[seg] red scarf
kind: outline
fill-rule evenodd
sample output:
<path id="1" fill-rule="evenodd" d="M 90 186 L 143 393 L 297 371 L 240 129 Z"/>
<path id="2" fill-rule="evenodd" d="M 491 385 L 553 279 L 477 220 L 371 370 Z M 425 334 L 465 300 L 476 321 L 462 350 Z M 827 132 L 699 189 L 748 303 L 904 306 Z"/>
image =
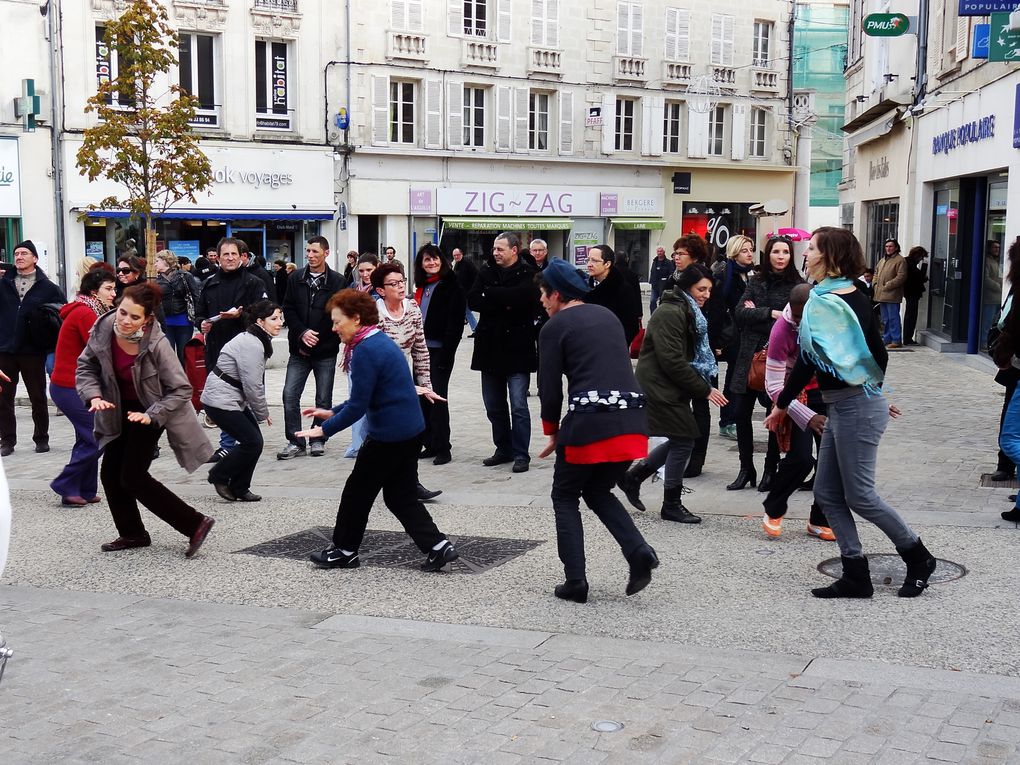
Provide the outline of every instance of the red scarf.
<path id="1" fill-rule="evenodd" d="M 342 368 L 344 372 L 350 372 L 350 363 L 353 352 L 356 346 L 368 336 L 381 328 L 377 325 L 367 325 L 359 329 L 349 343 L 345 344 L 342 363 Z"/>
<path id="2" fill-rule="evenodd" d="M 423 293 L 423 286 L 419 286 L 415 288 L 414 297 L 415 302 L 420 306 L 422 301 Z M 438 281 L 440 277 L 439 273 L 426 277 L 426 284 L 432 284 Z"/>

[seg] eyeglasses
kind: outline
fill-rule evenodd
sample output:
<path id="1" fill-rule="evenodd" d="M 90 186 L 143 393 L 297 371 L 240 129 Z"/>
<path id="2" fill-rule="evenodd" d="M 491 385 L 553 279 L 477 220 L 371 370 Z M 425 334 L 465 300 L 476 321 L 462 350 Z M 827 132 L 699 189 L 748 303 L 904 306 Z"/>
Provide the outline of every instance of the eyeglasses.
<path id="1" fill-rule="evenodd" d="M 129 268 L 118 268 L 117 271 L 118 274 L 127 274 L 134 273 L 134 270 Z"/>
<path id="2" fill-rule="evenodd" d="M 384 282 L 382 286 L 391 287 L 398 287 L 406 285 L 406 280 L 400 280 L 398 281 L 394 281 Z"/>
<path id="3" fill-rule="evenodd" d="M 597 264 L 601 264 L 606 262 L 605 261 L 601 259 L 589 257 L 588 260 L 589 263 Z"/>

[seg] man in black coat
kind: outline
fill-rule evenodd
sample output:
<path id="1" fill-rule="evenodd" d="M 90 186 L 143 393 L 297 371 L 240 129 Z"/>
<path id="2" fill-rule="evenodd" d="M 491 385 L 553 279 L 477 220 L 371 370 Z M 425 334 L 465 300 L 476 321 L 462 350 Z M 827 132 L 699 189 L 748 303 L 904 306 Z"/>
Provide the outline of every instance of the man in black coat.
<path id="1" fill-rule="evenodd" d="M 273 302 L 278 302 L 279 299 L 277 295 L 274 277 L 268 272 L 264 266 L 264 262 L 260 264 L 261 257 L 257 258 L 252 256 L 245 244 L 240 250 L 242 268 L 246 269 L 249 273 L 257 277 L 263 284 L 266 297 Z"/>
<path id="2" fill-rule="evenodd" d="M 48 452 L 48 408 L 45 367 L 46 355 L 55 349 L 55 333 L 44 330 L 47 323 L 44 306 L 62 306 L 67 302 L 64 292 L 37 267 L 38 255 L 34 243 L 28 239 L 14 247 L 14 268 L 6 271 L 0 281 L 0 359 L 0 369 L 12 382 L 0 391 L 0 457 L 12 454 L 17 441 L 15 410 L 15 396 L 19 375 L 23 377 L 31 403 L 34 431 L 35 452 Z"/>
<path id="3" fill-rule="evenodd" d="M 624 272 L 616 266 L 616 256 L 612 248 L 604 244 L 589 249 L 587 267 L 588 273 L 591 278 L 592 289 L 584 298 L 585 303 L 605 306 L 618 318 L 623 328 L 628 348 L 640 330 L 642 313 L 640 289 L 636 282 L 628 279 Z"/>
<path id="4" fill-rule="evenodd" d="M 315 236 L 308 240 L 306 247 L 306 267 L 297 272 L 289 279 L 283 309 L 288 330 L 289 356 L 283 394 L 284 424 L 287 443 L 277 454 L 277 459 L 285 460 L 306 454 L 305 440 L 294 434 L 302 429 L 300 402 L 309 374 L 313 374 L 315 382 L 315 408 L 320 409 L 331 409 L 339 342 L 337 335 L 333 332 L 330 313 L 324 308 L 331 296 L 346 286 L 342 275 L 328 267 L 329 243 L 325 237 Z M 324 452 L 324 440 L 320 439 L 310 442 L 310 456 L 322 456 Z M 313 427 L 320 425 L 321 421 L 316 420 Z"/>
<path id="5" fill-rule="evenodd" d="M 464 256 L 463 251 L 459 248 L 454 248 L 452 252 L 453 264 L 453 270 L 465 296 L 471 290 L 478 275 L 478 270 L 472 259 Z M 465 308 L 465 319 L 468 324 L 471 333 L 468 337 L 473 337 L 477 326 L 477 321 L 470 307 Z"/>
<path id="6" fill-rule="evenodd" d="M 491 425 L 495 451 L 492 456 L 483 460 L 483 465 L 490 466 L 513 462 L 513 472 L 527 472 L 530 461 L 529 450 L 531 427 L 527 398 L 530 374 L 537 369 L 535 318 L 539 304 L 537 288 L 534 283 L 535 269 L 519 257 L 521 243 L 515 233 L 500 233 L 493 243 L 493 262 L 483 265 L 467 297 L 468 307 L 479 313 L 471 367 L 481 373 L 483 403 Z"/>
<path id="7" fill-rule="evenodd" d="M 650 313 L 656 309 L 659 298 L 666 289 L 670 289 L 668 282 L 669 278 L 675 272 L 675 264 L 671 258 L 667 258 L 662 246 L 656 248 L 656 255 L 652 262 L 649 275 L 649 281 L 651 289 L 650 308 Z"/>

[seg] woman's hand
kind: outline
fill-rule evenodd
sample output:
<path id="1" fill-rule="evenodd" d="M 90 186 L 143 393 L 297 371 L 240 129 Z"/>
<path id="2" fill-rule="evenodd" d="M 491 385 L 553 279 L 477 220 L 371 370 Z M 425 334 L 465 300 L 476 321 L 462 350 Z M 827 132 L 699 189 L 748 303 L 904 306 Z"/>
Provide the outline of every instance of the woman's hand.
<path id="1" fill-rule="evenodd" d="M 127 417 L 128 421 L 131 422 L 144 425 L 150 425 L 152 422 L 151 418 L 145 412 L 128 412 Z"/>
<path id="2" fill-rule="evenodd" d="M 787 416 L 787 411 L 778 407 L 774 407 L 771 413 L 765 418 L 764 423 L 767 429 L 774 432 L 778 431 L 779 428 Z"/>
<path id="3" fill-rule="evenodd" d="M 745 308 L 752 309 L 756 307 L 754 301 L 748 300 L 744 300 L 743 305 Z"/>
<path id="4" fill-rule="evenodd" d="M 115 408 L 115 404 L 104 400 L 100 397 L 96 397 L 91 399 L 89 411 L 92 412 L 107 410 Z"/>
<path id="5" fill-rule="evenodd" d="M 448 400 L 440 396 L 431 389 L 421 386 L 415 386 L 417 395 L 425 397 L 428 401 L 435 403 L 437 402 L 446 403 Z"/>
<path id="6" fill-rule="evenodd" d="M 547 444 L 539 454 L 539 458 L 546 458 L 556 450 L 557 442 L 556 434 L 549 435 Z"/>
<path id="7" fill-rule="evenodd" d="M 712 388 L 707 396 L 708 400 L 716 405 L 721 407 L 726 405 L 728 401 L 722 393 L 722 392 L 715 388 Z"/>
<path id="8" fill-rule="evenodd" d="M 267 426 L 272 427 L 272 422 L 271 417 L 267 416 L 265 422 Z"/>
<path id="9" fill-rule="evenodd" d="M 782 316 L 782 312 L 777 310 L 772 310 L 771 313 L 772 317 L 774 320 L 778 320 Z"/>
<path id="10" fill-rule="evenodd" d="M 902 413 L 894 404 L 889 404 L 889 414 L 892 419 L 896 419 L 902 415 Z"/>
<path id="11" fill-rule="evenodd" d="M 294 434 L 298 437 L 313 439 L 321 439 L 325 437 L 322 428 L 317 426 L 303 431 L 299 431 Z"/>
<path id="12" fill-rule="evenodd" d="M 825 425 L 827 421 L 827 417 L 820 414 L 816 414 L 808 421 L 808 428 L 819 436 L 823 433 Z"/>
<path id="13" fill-rule="evenodd" d="M 308 408 L 303 410 L 302 411 L 302 415 L 308 417 L 324 420 L 331 418 L 334 414 L 332 410 L 315 408 Z"/>
<path id="14" fill-rule="evenodd" d="M 10 383 L 10 379 L 4 372 L 0 371 L 0 380 Z M 0 386 L 0 390 L 2 390 L 2 386 Z"/>

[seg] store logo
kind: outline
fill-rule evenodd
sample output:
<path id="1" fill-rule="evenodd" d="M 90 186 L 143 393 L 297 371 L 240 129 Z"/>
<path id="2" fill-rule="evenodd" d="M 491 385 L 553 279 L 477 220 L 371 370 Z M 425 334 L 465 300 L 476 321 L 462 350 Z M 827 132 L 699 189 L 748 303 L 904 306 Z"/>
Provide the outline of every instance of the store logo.
<path id="1" fill-rule="evenodd" d="M 11 187 L 14 183 L 14 170 L 9 170 L 0 164 L 0 187 Z"/>
<path id="2" fill-rule="evenodd" d="M 289 173 L 263 172 L 238 170 L 225 167 L 214 172 L 214 182 L 224 184 L 233 184 L 237 183 L 253 186 L 257 189 L 264 185 L 276 189 L 284 185 L 291 185 L 294 177 Z"/>
<path id="3" fill-rule="evenodd" d="M 869 179 L 871 181 L 888 177 L 889 173 L 889 165 L 887 157 L 883 156 L 877 161 L 869 161 Z"/>
<path id="4" fill-rule="evenodd" d="M 488 192 L 466 191 L 468 201 L 464 209 L 466 213 L 485 214 L 510 212 L 514 214 L 541 214 L 545 213 L 562 214 L 570 214 L 573 210 L 573 196 L 569 193 L 562 193 L 557 196 L 549 193 L 526 192 L 520 193 Z"/>
<path id="5" fill-rule="evenodd" d="M 963 125 L 935 136 L 932 140 L 932 152 L 936 155 L 942 153 L 946 154 L 960 146 L 994 137 L 995 121 L 994 114 Z"/>

